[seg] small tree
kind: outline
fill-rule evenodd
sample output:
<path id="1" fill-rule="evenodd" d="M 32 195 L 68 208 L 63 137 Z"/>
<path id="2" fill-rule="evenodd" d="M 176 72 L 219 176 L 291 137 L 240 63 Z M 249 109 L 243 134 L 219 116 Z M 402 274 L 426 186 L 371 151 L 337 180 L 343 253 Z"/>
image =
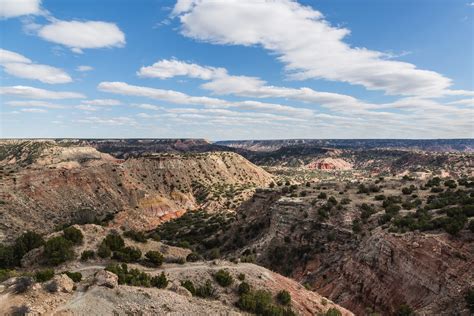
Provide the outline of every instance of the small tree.
<path id="1" fill-rule="evenodd" d="M 53 265 L 58 265 L 74 258 L 73 243 L 61 236 L 57 236 L 52 238 L 47 241 L 44 247 L 44 251 L 43 255 L 46 263 Z"/>
<path id="2" fill-rule="evenodd" d="M 148 261 L 149 262 L 155 266 L 161 266 L 163 262 L 163 256 L 160 252 L 156 251 L 148 251 L 145 255 Z"/>
<path id="3" fill-rule="evenodd" d="M 86 261 L 90 259 L 94 259 L 95 257 L 95 252 L 91 250 L 84 250 L 81 255 L 81 261 Z"/>
<path id="4" fill-rule="evenodd" d="M 239 295 L 241 295 L 249 293 L 251 289 L 249 284 L 248 283 L 244 281 L 239 284 L 238 291 Z"/>
<path id="5" fill-rule="evenodd" d="M 169 283 L 166 276 L 164 272 L 161 272 L 161 274 L 152 278 L 151 279 L 151 285 L 158 288 L 165 288 L 168 284 Z"/>
<path id="6" fill-rule="evenodd" d="M 99 257 L 103 258 L 107 258 L 111 256 L 111 250 L 104 241 L 99 245 L 99 247 L 97 253 Z"/>
<path id="7" fill-rule="evenodd" d="M 104 240 L 104 242 L 108 247 L 110 250 L 114 251 L 118 251 L 125 247 L 125 244 L 123 238 L 117 233 L 109 233 Z"/>
<path id="8" fill-rule="evenodd" d="M 331 308 L 326 311 L 325 316 L 342 316 L 342 314 L 338 309 L 334 308 Z"/>
<path id="9" fill-rule="evenodd" d="M 68 272 L 70 271 L 66 272 L 66 275 L 72 280 L 74 281 L 72 282 L 80 282 L 82 279 L 82 274 L 79 272 Z"/>
<path id="10" fill-rule="evenodd" d="M 188 280 L 183 280 L 185 281 L 181 281 L 181 286 L 185 288 L 194 296 L 196 294 L 196 290 L 192 281 Z"/>
<path id="11" fill-rule="evenodd" d="M 403 305 L 400 305 L 395 314 L 397 316 L 410 316 L 414 315 L 413 311 L 411 307 L 405 304 L 401 304 Z"/>
<path id="12" fill-rule="evenodd" d="M 233 278 L 228 271 L 221 269 L 214 274 L 214 278 L 219 285 L 223 287 L 226 287 L 232 284 L 233 282 Z"/>
<path id="13" fill-rule="evenodd" d="M 71 226 L 67 228 L 66 227 L 63 231 L 63 234 L 64 238 L 70 241 L 74 244 L 82 244 L 84 236 L 83 235 L 81 231 L 75 227 Z"/>
<path id="14" fill-rule="evenodd" d="M 278 302 L 283 305 L 289 305 L 291 302 L 291 296 L 289 292 L 285 290 L 283 290 L 278 292 L 277 297 L 276 297 Z"/>
<path id="15" fill-rule="evenodd" d="M 53 278 L 54 276 L 54 270 L 52 269 L 46 269 L 44 270 L 36 271 L 34 276 L 36 281 L 39 282 L 44 282 L 49 280 Z"/>
<path id="16" fill-rule="evenodd" d="M 186 258 L 186 261 L 189 262 L 195 262 L 199 260 L 200 258 L 200 257 L 197 253 L 193 252 L 189 254 L 188 254 Z"/>
<path id="17" fill-rule="evenodd" d="M 474 313 L 474 287 L 468 290 L 465 297 L 466 302 L 470 310 L 470 311 Z"/>

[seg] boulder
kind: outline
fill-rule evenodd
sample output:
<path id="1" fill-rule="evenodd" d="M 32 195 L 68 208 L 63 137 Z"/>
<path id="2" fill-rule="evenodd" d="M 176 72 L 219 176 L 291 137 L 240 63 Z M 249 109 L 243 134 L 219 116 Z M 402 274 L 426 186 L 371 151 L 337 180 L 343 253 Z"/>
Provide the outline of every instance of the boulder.
<path id="1" fill-rule="evenodd" d="M 118 286 L 118 276 L 110 271 L 102 270 L 95 274 L 95 282 L 98 286 L 102 286 L 110 288 L 113 288 Z"/>
<path id="2" fill-rule="evenodd" d="M 62 275 L 57 275 L 49 282 L 47 284 L 55 283 L 57 287 L 57 291 L 60 291 L 66 293 L 72 293 L 74 288 L 74 283 L 72 279 L 70 278 L 65 274 L 60 274 Z"/>
<path id="3" fill-rule="evenodd" d="M 192 293 L 188 290 L 175 281 L 173 281 L 168 287 L 169 290 L 175 292 L 180 295 L 188 297 L 192 297 Z"/>

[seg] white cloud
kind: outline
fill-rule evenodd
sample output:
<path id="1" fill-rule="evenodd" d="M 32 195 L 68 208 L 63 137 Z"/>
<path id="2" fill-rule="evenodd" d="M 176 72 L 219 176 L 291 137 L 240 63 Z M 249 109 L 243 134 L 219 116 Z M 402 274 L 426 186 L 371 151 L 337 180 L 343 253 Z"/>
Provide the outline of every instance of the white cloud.
<path id="1" fill-rule="evenodd" d="M 19 86 L 8 86 L 0 87 L 0 95 L 6 95 L 26 98 L 33 99 L 65 99 L 82 98 L 86 97 L 82 94 L 74 92 L 62 91 L 54 91 L 36 88 L 28 86 L 23 86 L 17 85 Z"/>
<path id="2" fill-rule="evenodd" d="M 234 107 L 244 109 L 250 109 L 268 112 L 276 112 L 285 113 L 289 115 L 304 116 L 310 116 L 315 112 L 305 108 L 299 108 L 283 105 L 270 103 L 266 103 L 254 101 L 236 101 L 234 102 L 216 98 L 190 96 L 179 91 L 158 89 L 132 85 L 122 82 L 102 82 L 98 85 L 98 89 L 102 91 L 124 95 L 139 96 L 165 101 L 177 104 L 190 105 L 199 105 L 211 108 L 219 108 Z"/>
<path id="3" fill-rule="evenodd" d="M 47 112 L 47 111 L 43 109 L 33 108 L 24 108 L 19 110 L 22 112 L 35 113 L 43 113 Z"/>
<path id="4" fill-rule="evenodd" d="M 31 63 L 32 61 L 24 56 L 20 54 L 0 48 L 0 65 L 2 65 L 10 63 Z"/>
<path id="5" fill-rule="evenodd" d="M 82 72 L 86 72 L 91 71 L 94 69 L 92 66 L 83 65 L 77 66 L 76 71 Z"/>
<path id="6" fill-rule="evenodd" d="M 350 47 L 343 39 L 351 32 L 347 29 L 332 26 L 324 18 L 320 12 L 291 0 L 268 1 L 240 0 L 219 1 L 209 0 L 178 0 L 173 12 L 180 19 L 182 26 L 181 32 L 186 36 L 215 44 L 234 45 L 259 45 L 277 55 L 279 60 L 284 63 L 292 79 L 322 78 L 333 81 L 340 81 L 363 86 L 371 90 L 382 90 L 389 94 L 414 95 L 436 95 L 451 85 L 451 80 L 436 72 L 417 69 L 415 65 L 409 63 L 391 60 L 389 55 L 364 48 Z"/>
<path id="7" fill-rule="evenodd" d="M 222 68 L 205 67 L 195 64 L 179 61 L 174 59 L 170 60 L 163 59 L 155 63 L 151 66 L 141 67 L 137 74 L 142 77 L 147 77 L 164 79 L 173 77 L 178 76 L 185 76 L 193 78 L 197 78 L 205 80 L 208 80 L 217 76 L 226 74 L 226 70 Z"/>
<path id="8" fill-rule="evenodd" d="M 135 107 L 143 109 L 156 111 L 161 110 L 164 108 L 162 107 L 150 104 L 134 104 Z"/>
<path id="9" fill-rule="evenodd" d="M 109 118 L 91 117 L 87 117 L 76 121 L 80 123 L 95 124 L 114 126 L 118 126 L 129 125 L 133 126 L 137 125 L 136 121 L 132 118 L 126 117 L 115 117 Z"/>
<path id="10" fill-rule="evenodd" d="M 39 29 L 38 34 L 40 37 L 48 41 L 66 46 L 70 48 L 77 53 L 81 53 L 83 49 L 88 49 L 110 47 L 123 47 L 125 44 L 125 35 L 116 24 L 99 21 L 87 21 L 83 22 L 79 21 L 62 21 L 58 20 Z"/>
<path id="11" fill-rule="evenodd" d="M 10 106 L 19 107 L 39 107 L 53 109 L 61 109 L 65 108 L 65 106 L 52 103 L 43 101 L 34 100 L 22 101 L 7 101 L 6 104 Z"/>
<path id="12" fill-rule="evenodd" d="M 209 70 L 220 69 L 205 76 L 199 78 L 209 81 L 200 86 L 203 88 L 212 91 L 214 94 L 223 95 L 231 94 L 245 97 L 268 98 L 282 98 L 311 103 L 334 109 L 338 108 L 342 110 L 350 111 L 354 109 L 364 109 L 375 108 L 376 106 L 358 100 L 350 96 L 336 93 L 321 92 L 308 88 L 294 88 L 280 87 L 267 85 L 266 81 L 256 77 L 229 75 L 226 69 L 187 63 L 182 61 L 174 60 L 162 60 L 149 67 L 144 67 L 157 69 L 154 65 L 161 64 L 167 64 L 167 69 L 166 76 L 162 77 L 162 72 L 149 73 L 149 77 L 168 78 L 172 76 L 180 76 L 186 73 L 181 69 L 205 69 Z M 199 77 L 190 74 L 187 76 Z"/>
<path id="13" fill-rule="evenodd" d="M 66 73 L 62 70 L 57 68 L 46 65 L 34 64 L 12 63 L 8 63 L 3 66 L 5 72 L 9 74 L 20 78 L 31 79 L 40 81 L 44 83 L 53 84 L 65 83 L 72 82 L 72 78 Z"/>
<path id="14" fill-rule="evenodd" d="M 85 100 L 80 102 L 86 105 L 99 106 L 115 106 L 123 104 L 118 100 L 112 99 L 96 99 L 92 100 Z"/>
<path id="15" fill-rule="evenodd" d="M 0 0 L 0 18 L 9 18 L 21 16 L 26 15 L 31 15 L 40 14 L 41 10 L 40 6 L 41 4 L 41 0 Z"/>
<path id="16" fill-rule="evenodd" d="M 65 72 L 61 69 L 51 66 L 33 63 L 32 61 L 24 56 L 17 53 L 2 49 L 0 49 L 0 64 L 3 68 L 5 72 L 16 77 L 37 80 L 44 83 L 53 84 L 67 83 L 72 81 L 72 78 Z"/>
<path id="17" fill-rule="evenodd" d="M 94 112 L 100 110 L 100 108 L 89 105 L 81 104 L 82 105 L 78 105 L 74 107 L 77 108 L 77 109 L 90 112 Z"/>

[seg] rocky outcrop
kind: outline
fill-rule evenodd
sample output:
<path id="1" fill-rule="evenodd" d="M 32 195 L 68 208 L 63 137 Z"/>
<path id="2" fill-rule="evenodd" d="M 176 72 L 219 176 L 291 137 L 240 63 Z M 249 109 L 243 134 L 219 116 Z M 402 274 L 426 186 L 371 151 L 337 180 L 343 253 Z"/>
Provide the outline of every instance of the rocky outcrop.
<path id="1" fill-rule="evenodd" d="M 48 287 L 48 285 L 54 285 L 57 291 L 65 293 L 72 293 L 74 288 L 74 283 L 72 279 L 70 278 L 65 274 L 59 274 L 61 275 L 56 275 L 52 280 L 47 283 L 46 287 Z"/>
<path id="2" fill-rule="evenodd" d="M 105 270 L 101 270 L 95 274 L 94 279 L 95 279 L 95 283 L 99 286 L 103 286 L 109 288 L 114 288 L 118 286 L 118 276 L 115 274 L 111 272 Z"/>
<path id="3" fill-rule="evenodd" d="M 248 190 L 267 185 L 273 177 L 237 154 L 224 152 L 197 154 L 159 154 L 122 161 L 87 147 L 62 147 L 50 142 L 20 143 L 14 151 L 11 144 L 3 149 L 5 153 L 2 163 L 0 218 L 0 240 L 11 239 L 28 229 L 46 233 L 63 224 L 95 222 L 113 214 L 116 215 L 115 227 L 126 227 L 130 229 L 149 230 L 163 222 L 181 216 L 184 212 L 200 207 L 205 200 L 199 197 L 206 197 L 210 188 L 221 186 L 244 187 Z M 228 203 L 221 203 L 210 204 L 209 207 L 222 207 Z M 224 200 L 229 201 L 228 195 L 216 198 Z M 34 152 L 30 146 L 36 146 Z"/>
<path id="4" fill-rule="evenodd" d="M 387 233 L 379 229 L 373 235 L 362 242 L 354 253 L 347 253 L 347 258 L 339 267 L 338 278 L 333 275 L 314 275 L 309 278 L 317 291 L 335 300 L 340 304 L 356 312 L 363 313 L 367 306 L 372 306 L 384 313 L 393 314 L 401 304 L 407 304 L 417 311 L 420 315 L 440 315 L 448 311 L 452 314 L 469 315 L 462 295 L 474 282 L 472 271 L 474 244 L 470 239 L 456 239 L 443 234 L 428 235 L 412 233 L 401 235 Z M 328 283 L 324 278 L 332 280 Z"/>
<path id="5" fill-rule="evenodd" d="M 328 170 L 348 170 L 352 169 L 352 164 L 342 159 L 338 158 L 322 158 L 311 162 L 305 166 L 309 169 Z"/>

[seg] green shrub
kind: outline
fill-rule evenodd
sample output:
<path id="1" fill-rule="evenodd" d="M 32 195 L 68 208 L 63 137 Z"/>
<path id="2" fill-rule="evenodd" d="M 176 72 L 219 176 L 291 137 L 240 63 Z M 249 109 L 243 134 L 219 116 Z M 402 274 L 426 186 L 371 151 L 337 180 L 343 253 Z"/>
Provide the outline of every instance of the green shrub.
<path id="1" fill-rule="evenodd" d="M 109 233 L 104 240 L 105 245 L 107 245 L 110 250 L 113 251 L 118 251 L 125 247 L 125 244 L 123 238 L 117 233 Z"/>
<path id="2" fill-rule="evenodd" d="M 362 229 L 361 223 L 359 219 L 354 219 L 352 223 L 352 229 L 354 233 L 359 233 L 363 230 Z"/>
<path id="3" fill-rule="evenodd" d="M 46 269 L 44 270 L 36 271 L 34 277 L 37 282 L 45 282 L 53 278 L 54 276 L 54 270 L 52 269 Z"/>
<path id="4" fill-rule="evenodd" d="M 398 212 L 402 209 L 401 208 L 398 204 L 390 204 L 392 205 L 388 205 L 385 209 L 385 212 L 388 214 L 394 215 L 399 213 Z"/>
<path id="5" fill-rule="evenodd" d="M 86 261 L 90 259 L 94 259 L 95 257 L 95 252 L 91 250 L 84 250 L 81 254 L 81 261 Z"/>
<path id="6" fill-rule="evenodd" d="M 351 200 L 348 198 L 342 198 L 340 202 L 341 205 L 347 205 L 351 203 Z"/>
<path id="7" fill-rule="evenodd" d="M 253 313 L 258 315 L 281 316 L 292 316 L 296 314 L 289 308 L 283 307 L 273 304 L 271 293 L 267 291 L 261 290 L 256 291 L 251 291 L 240 296 L 237 306 L 242 310 Z"/>
<path id="8" fill-rule="evenodd" d="M 283 305 L 290 305 L 291 301 L 291 296 L 289 292 L 285 290 L 281 290 L 283 291 L 279 291 L 276 297 L 278 302 Z"/>
<path id="9" fill-rule="evenodd" d="M 63 234 L 64 238 L 70 241 L 74 244 L 82 244 L 84 236 L 80 230 L 72 226 L 68 227 L 63 230 Z"/>
<path id="10" fill-rule="evenodd" d="M 26 292 L 33 284 L 34 283 L 32 278 L 27 276 L 23 276 L 16 279 L 13 289 L 13 292 L 16 294 L 20 294 Z"/>
<path id="11" fill-rule="evenodd" d="M 415 315 L 411 307 L 405 304 L 401 305 L 401 307 L 400 305 L 395 314 L 397 316 L 410 316 Z"/>
<path id="12" fill-rule="evenodd" d="M 474 233 L 474 220 L 470 220 L 468 227 L 470 231 Z"/>
<path id="13" fill-rule="evenodd" d="M 17 238 L 14 243 L 10 246 L 0 244 L 0 269 L 11 269 L 17 266 L 20 266 L 21 260 L 25 254 L 33 249 L 37 248 L 43 245 L 44 241 L 41 235 L 30 231 L 27 231 Z"/>
<path id="14" fill-rule="evenodd" d="M 196 295 L 196 290 L 192 281 L 188 280 L 184 280 L 186 281 L 181 281 L 181 286 L 182 286 L 188 290 L 193 296 Z"/>
<path id="15" fill-rule="evenodd" d="M 186 258 L 186 261 L 189 262 L 195 262 L 199 260 L 200 260 L 200 256 L 197 253 L 193 252 L 189 254 L 188 254 Z"/>
<path id="16" fill-rule="evenodd" d="M 134 262 L 138 262 L 141 258 L 142 254 L 141 252 L 138 248 L 132 247 L 125 247 L 118 251 L 114 251 L 113 254 L 112 258 L 119 261 L 130 263 Z"/>
<path id="17" fill-rule="evenodd" d="M 117 275 L 119 284 L 125 284 L 134 286 L 138 286 L 151 287 L 151 279 L 148 274 L 137 269 L 130 269 L 129 271 L 127 264 L 124 263 L 120 265 L 111 265 L 107 266 L 105 270 L 109 271 Z"/>
<path id="18" fill-rule="evenodd" d="M 15 267 L 20 265 L 20 263 L 21 257 L 19 260 L 15 253 L 14 248 L 15 247 L 9 246 L 5 246 L 0 244 L 0 269 L 11 269 Z"/>
<path id="19" fill-rule="evenodd" d="M 65 274 L 72 280 L 76 283 L 81 281 L 82 279 L 82 274 L 79 272 L 71 272 L 67 271 Z"/>
<path id="20" fill-rule="evenodd" d="M 160 252 L 156 251 L 149 251 L 145 254 L 145 258 L 146 256 L 148 262 L 155 266 L 161 266 L 163 262 L 163 256 Z"/>
<path id="21" fill-rule="evenodd" d="M 381 194 L 377 195 L 373 198 L 377 201 L 381 201 L 385 200 L 386 196 L 385 198 L 385 195 Z"/>
<path id="22" fill-rule="evenodd" d="M 147 238 L 145 234 L 142 232 L 131 230 L 124 232 L 124 236 L 133 240 L 137 242 L 144 243 L 148 242 L 147 241 Z"/>
<path id="23" fill-rule="evenodd" d="M 330 196 L 332 197 L 329 197 L 328 202 L 329 203 L 333 205 L 337 205 L 338 204 L 337 200 L 334 196 Z"/>
<path id="24" fill-rule="evenodd" d="M 251 289 L 250 285 L 246 282 L 244 281 L 239 284 L 238 291 L 239 295 L 241 295 L 249 293 Z"/>
<path id="25" fill-rule="evenodd" d="M 216 295 L 216 291 L 212 284 L 213 283 L 209 280 L 207 280 L 205 284 L 198 287 L 197 287 L 195 292 L 196 294 L 196 296 L 203 298 L 214 298 Z"/>
<path id="26" fill-rule="evenodd" d="M 336 308 L 331 308 L 329 309 L 328 309 L 324 315 L 327 316 L 342 316 L 342 313 Z"/>
<path id="27" fill-rule="evenodd" d="M 12 277 L 16 274 L 14 270 L 0 269 L 0 282 L 2 282 Z"/>
<path id="28" fill-rule="evenodd" d="M 110 248 L 109 248 L 105 242 L 106 241 L 102 241 L 102 242 L 99 246 L 97 253 L 99 257 L 103 258 L 107 258 L 111 256 L 112 252 Z"/>
<path id="29" fill-rule="evenodd" d="M 240 281 L 244 281 L 245 279 L 245 274 L 241 273 L 239 273 L 237 277 Z"/>
<path id="30" fill-rule="evenodd" d="M 14 247 L 15 254 L 21 261 L 21 259 L 24 255 L 25 254 L 33 249 L 38 248 L 44 245 L 44 240 L 42 236 L 36 233 L 31 231 L 27 231 L 27 232 L 22 234 L 21 236 L 16 239 L 13 247 Z"/>
<path id="31" fill-rule="evenodd" d="M 469 309 L 470 309 L 470 311 L 474 313 L 474 287 L 468 290 L 465 296 L 465 299 Z"/>
<path id="32" fill-rule="evenodd" d="M 228 271 L 221 269 L 214 274 L 214 278 L 219 285 L 223 287 L 225 287 L 230 286 L 233 282 L 233 278 Z"/>
<path id="33" fill-rule="evenodd" d="M 162 273 L 158 276 L 155 276 L 151 278 L 151 284 L 153 287 L 162 288 L 166 288 L 166 287 L 168 284 L 169 283 L 166 276 L 164 272 L 160 272 Z"/>
<path id="34" fill-rule="evenodd" d="M 46 243 L 45 242 L 43 256 L 47 264 L 54 265 L 58 265 L 74 258 L 73 243 L 62 236 L 58 236 L 50 238 Z"/>
<path id="35" fill-rule="evenodd" d="M 318 199 L 326 199 L 327 198 L 327 194 L 324 192 L 320 192 L 318 196 L 317 195 Z"/>

